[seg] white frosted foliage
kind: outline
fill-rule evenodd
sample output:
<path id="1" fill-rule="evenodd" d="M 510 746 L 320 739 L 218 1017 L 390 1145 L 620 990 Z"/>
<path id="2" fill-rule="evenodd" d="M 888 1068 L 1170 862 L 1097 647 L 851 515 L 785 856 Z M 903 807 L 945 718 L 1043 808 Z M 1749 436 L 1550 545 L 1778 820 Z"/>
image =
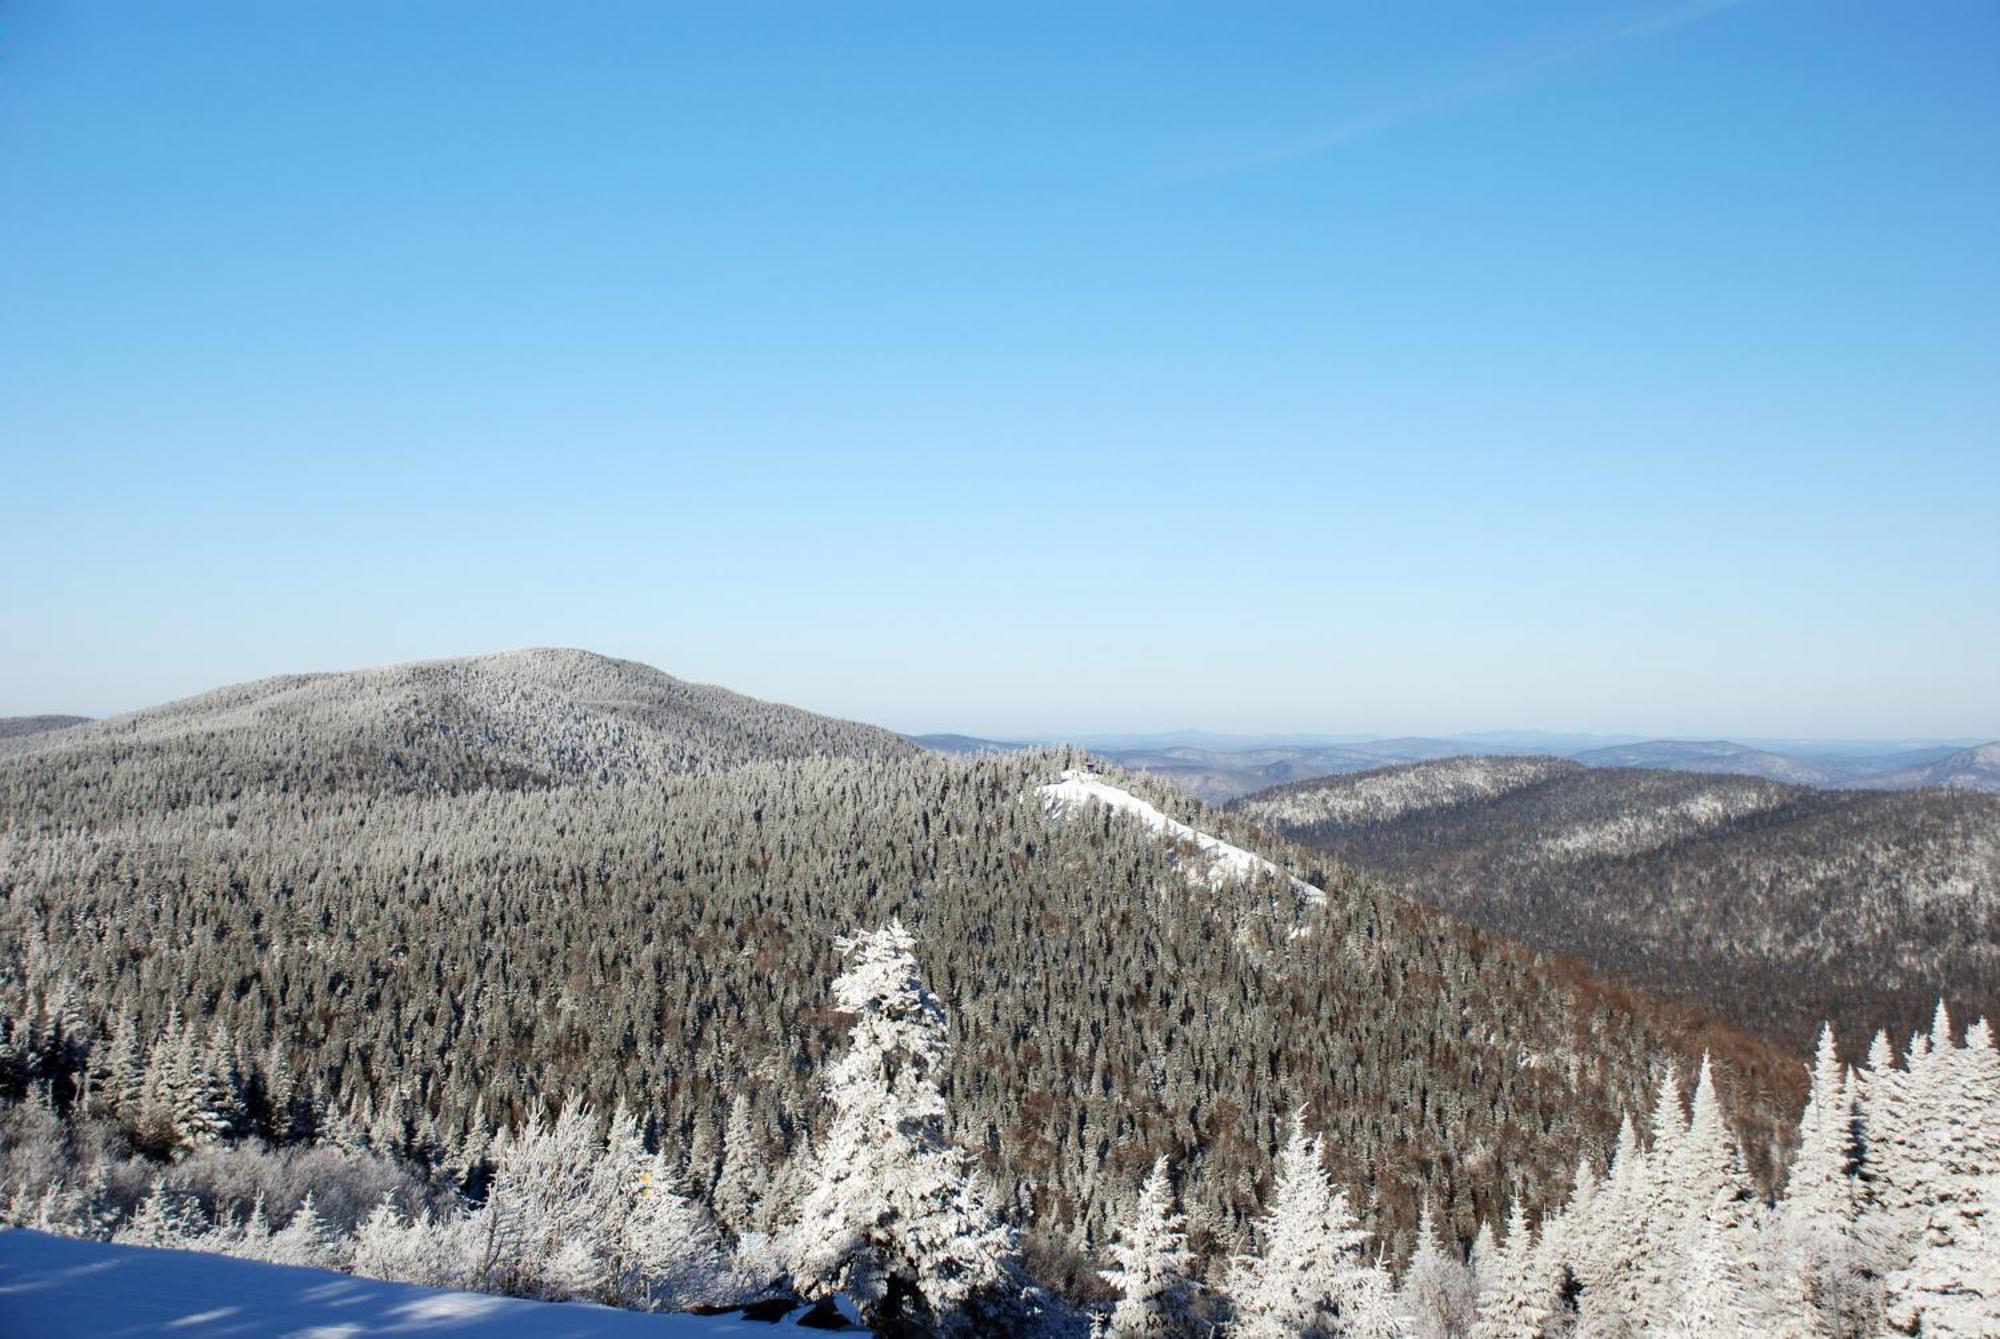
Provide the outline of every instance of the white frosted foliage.
<path id="1" fill-rule="evenodd" d="M 837 1007 L 853 1017 L 847 1052 L 831 1070 L 826 1092 L 836 1114 L 816 1157 L 820 1175 L 799 1205 L 793 1250 L 795 1279 L 808 1296 L 848 1293 L 863 1301 L 864 1312 L 899 1317 L 918 1309 L 941 1331 L 968 1326 L 964 1310 L 975 1295 L 1004 1281 L 1014 1249 L 1013 1235 L 991 1208 L 965 1154 L 944 1134 L 945 1106 L 938 1084 L 948 1048 L 944 1011 L 919 977 L 912 936 L 899 921 L 840 941 L 848 966 L 833 982 Z"/>

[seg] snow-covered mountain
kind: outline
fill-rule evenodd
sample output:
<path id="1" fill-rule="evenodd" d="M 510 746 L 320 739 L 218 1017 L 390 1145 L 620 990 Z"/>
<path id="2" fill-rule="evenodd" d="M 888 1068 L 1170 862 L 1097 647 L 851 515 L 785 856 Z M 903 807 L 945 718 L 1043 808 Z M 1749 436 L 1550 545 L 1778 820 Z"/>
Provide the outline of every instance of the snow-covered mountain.
<path id="1" fill-rule="evenodd" d="M 0 750 L 0 768 L 49 780 L 96 773 L 143 805 L 166 793 L 217 798 L 284 777 L 302 784 L 454 791 L 487 787 L 534 788 L 582 782 L 652 781 L 694 767 L 809 756 L 905 756 L 916 748 L 895 733 L 680 680 L 651 667 L 577 650 L 545 648 L 342 672 L 282 676 L 228 687 L 142 711 L 16 739 Z"/>
<path id="2" fill-rule="evenodd" d="M 1865 784 L 1899 788 L 1923 788 L 1938 787 L 2000 793 L 2000 741 L 1950 753 L 1937 759 L 1870 778 Z"/>
<path id="3" fill-rule="evenodd" d="M 1907 791 L 1810 789 L 1755 777 L 1641 768 L 1588 768 L 1563 760 L 1478 757 L 1414 764 L 1278 787 L 1230 806 L 1296 841 L 1395 879 L 1457 915 L 1721 1015 L 1775 1040 L 1803 1047 L 1825 1017 L 1858 1043 L 1877 1027 L 1914 1028 L 1941 994 L 1973 1012 L 2000 1011 L 2000 798 L 1942 786 Z"/>
<path id="4" fill-rule="evenodd" d="M 1580 764 L 1548 757 L 1457 757 L 1420 765 L 1382 768 L 1353 776 L 1338 784 L 1284 786 L 1256 794 L 1231 807 L 1272 828 L 1293 829 L 1325 824 L 1380 824 L 1415 814 L 1494 797 L 1583 769 Z"/>

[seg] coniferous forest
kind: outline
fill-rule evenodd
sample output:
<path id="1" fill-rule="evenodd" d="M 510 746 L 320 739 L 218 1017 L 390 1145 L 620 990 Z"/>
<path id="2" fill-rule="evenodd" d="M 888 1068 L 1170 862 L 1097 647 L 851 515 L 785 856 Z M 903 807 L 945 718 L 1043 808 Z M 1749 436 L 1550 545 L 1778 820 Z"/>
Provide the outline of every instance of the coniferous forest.
<path id="1" fill-rule="evenodd" d="M 919 753 L 894 735 L 683 683 L 628 662 L 554 651 L 275 680 L 0 744 L 0 1056 L 7 1218 L 24 1226 L 349 1268 L 375 1277 L 659 1309 L 846 1297 L 878 1332 L 1312 1334 L 1990 1334 L 2000 1142 L 2000 1059 L 1987 1025 L 1938 1017 L 1910 1041 L 1809 1058 L 1494 937 L 1227 814 L 1064 750 L 955 760 Z M 1115 803 L 1062 802 L 1061 776 L 1083 777 Z"/>
<path id="2" fill-rule="evenodd" d="M 1588 768 L 1557 758 L 1458 757 L 1276 787 L 1236 802 L 1232 809 L 1338 861 L 1379 873 L 1409 893 L 1516 941 L 1575 958 L 1604 974 L 1695 1006 L 1777 1044 L 1804 1051 L 1828 1020 L 1849 1049 L 1861 1050 L 1879 1028 L 1901 1036 L 1926 1025 L 1940 996 L 1971 1017 L 2000 1007 L 2000 797 L 1944 787 L 1902 792 L 1807 788 L 1757 778 L 1634 768 Z"/>

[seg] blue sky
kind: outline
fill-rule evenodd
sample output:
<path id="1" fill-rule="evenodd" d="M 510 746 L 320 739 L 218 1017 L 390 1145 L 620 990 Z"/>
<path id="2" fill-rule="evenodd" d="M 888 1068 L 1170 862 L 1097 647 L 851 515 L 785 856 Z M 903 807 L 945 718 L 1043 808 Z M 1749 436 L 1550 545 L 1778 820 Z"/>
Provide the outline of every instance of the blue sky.
<path id="1" fill-rule="evenodd" d="M 1987 0 L 1220 5 L 97 4 L 18 0 L 0 20 L 0 712 L 115 712 L 250 676 L 541 644 L 584 645 L 757 694 L 910 729 L 1428 731 L 1511 727 L 1770 736 L 2000 736 L 2000 11 Z"/>

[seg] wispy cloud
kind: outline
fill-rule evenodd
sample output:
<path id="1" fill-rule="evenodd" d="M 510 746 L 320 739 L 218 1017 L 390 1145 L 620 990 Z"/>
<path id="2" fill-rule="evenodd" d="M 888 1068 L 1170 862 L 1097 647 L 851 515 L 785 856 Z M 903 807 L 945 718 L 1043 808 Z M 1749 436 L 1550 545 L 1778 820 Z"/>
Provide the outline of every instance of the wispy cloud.
<path id="1" fill-rule="evenodd" d="M 1556 69 L 1613 49 L 1649 39 L 1745 4 L 1750 0 L 1698 0 L 1626 25 L 1573 40 L 1549 50 L 1515 60 L 1483 74 L 1461 81 L 1429 89 L 1348 117 L 1315 132 L 1207 164 L 1210 173 L 1254 172 L 1310 157 L 1371 138 L 1398 127 L 1509 93 Z"/>

